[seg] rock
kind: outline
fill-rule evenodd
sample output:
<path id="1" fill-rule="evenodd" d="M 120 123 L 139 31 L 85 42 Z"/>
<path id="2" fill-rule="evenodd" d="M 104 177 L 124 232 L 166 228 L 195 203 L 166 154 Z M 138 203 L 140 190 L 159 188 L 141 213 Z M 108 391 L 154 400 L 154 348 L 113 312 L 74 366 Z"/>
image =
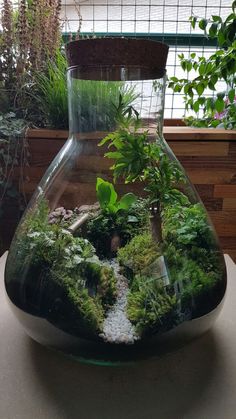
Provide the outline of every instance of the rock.
<path id="1" fill-rule="evenodd" d="M 127 317 L 126 312 L 128 288 L 128 282 L 126 278 L 120 274 L 120 267 L 118 263 L 114 261 L 110 262 L 112 263 L 107 262 L 107 264 L 113 268 L 117 279 L 117 296 L 115 304 L 108 310 L 106 318 L 103 325 L 103 331 L 100 335 L 104 340 L 105 342 L 119 344 L 132 344 L 139 339 L 135 331 L 135 328 Z"/>

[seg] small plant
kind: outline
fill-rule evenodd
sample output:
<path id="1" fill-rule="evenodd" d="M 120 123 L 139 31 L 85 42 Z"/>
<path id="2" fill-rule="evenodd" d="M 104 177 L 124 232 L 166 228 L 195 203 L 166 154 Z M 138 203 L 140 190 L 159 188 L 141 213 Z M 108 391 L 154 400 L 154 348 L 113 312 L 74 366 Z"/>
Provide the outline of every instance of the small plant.
<path id="1" fill-rule="evenodd" d="M 236 79 L 235 75 L 236 67 L 236 25 L 235 1 L 232 2 L 232 11 L 223 22 L 221 16 L 213 15 L 210 19 L 200 18 L 191 15 L 190 20 L 193 30 L 197 23 L 200 29 L 204 31 L 205 36 L 212 39 L 216 39 L 219 49 L 208 58 L 203 56 L 197 57 L 193 51 L 187 59 L 183 54 L 179 54 L 180 63 L 183 70 L 187 73 L 187 77 L 181 79 L 174 77 L 170 77 L 169 87 L 176 92 L 183 92 L 184 96 L 185 110 L 194 112 L 196 116 L 185 117 L 186 123 L 196 126 L 205 127 L 213 127 L 222 126 L 228 129 L 232 129 L 236 128 L 236 103 L 235 99 L 236 95 Z M 226 87 L 224 91 L 217 91 L 217 82 L 224 79 Z M 204 94 L 209 89 L 215 94 L 209 97 Z M 193 73 L 193 77 L 188 76 Z"/>
<path id="2" fill-rule="evenodd" d="M 207 219 L 207 215 L 204 209 L 199 203 L 195 204 L 190 204 L 187 206 L 179 205 L 176 202 L 175 206 L 168 205 L 164 208 L 162 217 L 163 219 L 163 239 L 169 243 L 174 242 L 179 248 L 185 248 L 190 246 L 194 246 L 202 248 L 208 247 L 213 245 L 212 231 Z"/>
<path id="3" fill-rule="evenodd" d="M 122 196 L 122 197 L 118 202 L 117 197 L 118 197 L 113 185 L 109 182 L 105 181 L 101 178 L 97 178 L 96 188 L 97 196 L 101 208 L 103 212 L 107 214 L 114 215 L 121 211 L 128 211 L 132 205 L 136 202 L 137 198 L 133 193 L 128 193 Z"/>
<path id="4" fill-rule="evenodd" d="M 124 195 L 118 201 L 118 196 L 114 188 L 113 184 L 98 177 L 96 187 L 98 200 L 101 208 L 101 213 L 97 216 L 91 219 L 87 224 L 86 234 L 88 238 L 94 246 L 100 257 L 107 257 L 116 254 L 118 248 L 126 243 L 136 233 L 137 229 L 144 229 L 148 222 L 147 217 L 147 204 L 145 200 L 139 199 L 132 193 L 128 193 Z"/>
<path id="5" fill-rule="evenodd" d="M 144 182 L 144 189 L 148 194 L 149 204 L 152 210 L 152 217 L 153 235 L 160 243 L 162 240 L 160 212 L 163 205 L 176 199 L 180 194 L 176 188 L 176 184 L 184 180 L 182 173 L 178 165 L 169 158 L 163 150 L 161 145 L 156 142 L 150 142 L 147 129 L 140 133 L 139 129 L 141 121 L 137 112 L 131 107 L 122 110 L 122 100 L 120 100 L 120 107 L 117 118 L 118 124 L 118 129 L 104 138 L 99 145 L 101 146 L 108 143 L 108 147 L 112 147 L 116 150 L 105 153 L 105 157 L 115 160 L 112 169 L 115 182 L 121 176 L 127 183 L 139 181 Z"/>

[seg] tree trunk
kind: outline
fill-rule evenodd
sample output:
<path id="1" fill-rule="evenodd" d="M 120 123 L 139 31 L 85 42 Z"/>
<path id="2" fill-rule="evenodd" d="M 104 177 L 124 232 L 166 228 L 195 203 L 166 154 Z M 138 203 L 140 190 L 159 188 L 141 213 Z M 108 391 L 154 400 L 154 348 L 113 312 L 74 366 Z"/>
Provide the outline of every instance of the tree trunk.
<path id="1" fill-rule="evenodd" d="M 161 223 L 160 208 L 159 204 L 156 204 L 155 207 L 153 205 L 151 212 L 150 220 L 151 226 L 151 230 L 152 236 L 154 241 L 158 242 L 160 245 L 162 242 L 162 228 Z"/>

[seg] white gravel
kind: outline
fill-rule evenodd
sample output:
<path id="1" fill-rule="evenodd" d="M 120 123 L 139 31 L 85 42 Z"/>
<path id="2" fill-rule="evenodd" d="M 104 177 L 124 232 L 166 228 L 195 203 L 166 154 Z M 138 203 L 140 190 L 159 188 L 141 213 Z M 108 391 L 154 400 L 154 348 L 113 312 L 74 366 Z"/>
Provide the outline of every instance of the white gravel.
<path id="1" fill-rule="evenodd" d="M 126 313 L 128 286 L 128 281 L 124 276 L 119 273 L 119 264 L 113 260 L 109 264 L 114 270 L 117 281 L 117 296 L 115 304 L 108 310 L 107 315 L 104 321 L 103 328 L 103 332 L 100 336 L 108 343 L 123 344 L 132 344 L 140 338 L 136 335 L 134 327 L 127 317 Z"/>

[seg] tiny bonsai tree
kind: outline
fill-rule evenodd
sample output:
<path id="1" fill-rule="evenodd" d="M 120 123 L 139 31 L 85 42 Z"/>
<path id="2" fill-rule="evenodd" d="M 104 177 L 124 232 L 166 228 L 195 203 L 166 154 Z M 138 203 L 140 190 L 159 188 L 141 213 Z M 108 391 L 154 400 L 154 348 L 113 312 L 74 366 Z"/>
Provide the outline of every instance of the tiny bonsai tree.
<path id="1" fill-rule="evenodd" d="M 138 113 L 132 106 L 124 107 L 121 95 L 117 111 L 117 125 L 118 127 L 116 131 L 108 135 L 100 142 L 100 146 L 108 143 L 108 147 L 112 147 L 116 150 L 106 152 L 105 156 L 114 160 L 111 170 L 113 171 L 114 181 L 121 177 L 128 183 L 139 181 L 145 184 L 144 190 L 147 192 L 148 201 L 150 209 L 150 216 L 153 238 L 160 243 L 162 242 L 161 215 L 162 206 L 171 200 L 178 198 L 180 193 L 176 188 L 176 183 L 183 180 L 182 172 L 176 163 L 170 160 L 159 143 L 150 141 L 148 129 L 140 132 L 141 120 Z"/>

